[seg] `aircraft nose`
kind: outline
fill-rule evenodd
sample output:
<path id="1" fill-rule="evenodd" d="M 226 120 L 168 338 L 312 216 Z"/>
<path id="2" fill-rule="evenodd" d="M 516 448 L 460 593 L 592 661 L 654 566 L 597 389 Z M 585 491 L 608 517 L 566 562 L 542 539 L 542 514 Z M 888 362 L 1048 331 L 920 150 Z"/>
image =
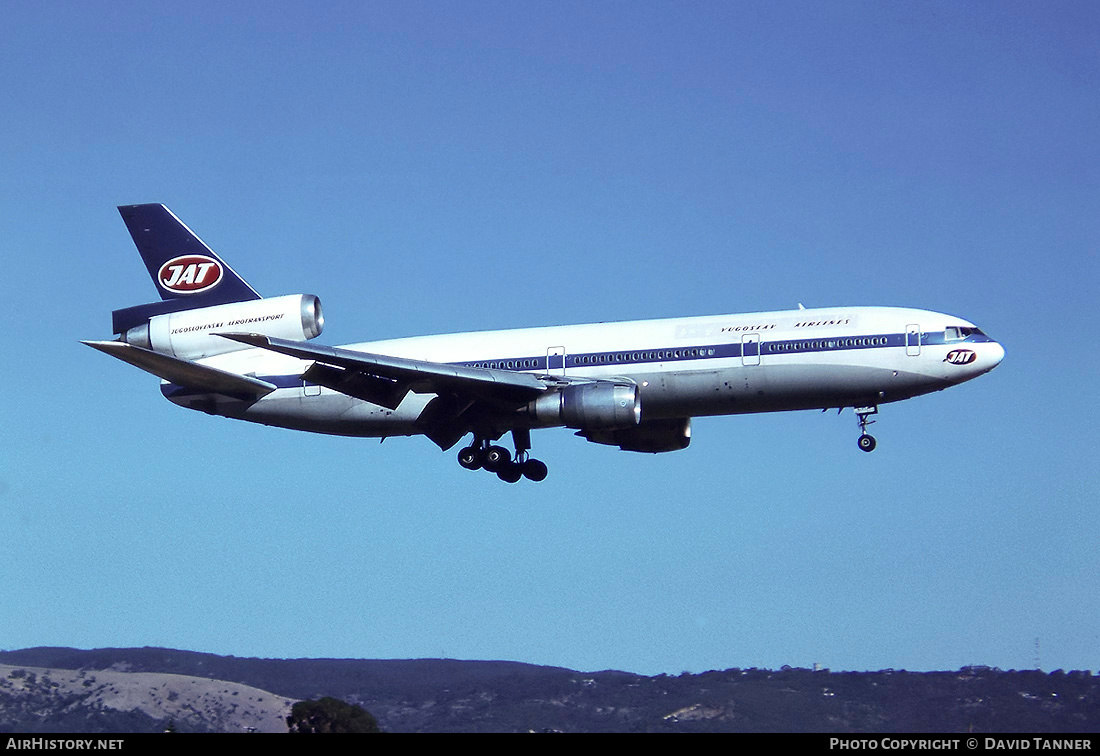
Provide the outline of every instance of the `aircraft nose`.
<path id="1" fill-rule="evenodd" d="M 1005 351 L 1002 345 L 997 342 L 992 342 L 989 346 L 987 359 L 991 362 L 986 369 L 990 370 L 1000 364 L 1005 355 Z"/>

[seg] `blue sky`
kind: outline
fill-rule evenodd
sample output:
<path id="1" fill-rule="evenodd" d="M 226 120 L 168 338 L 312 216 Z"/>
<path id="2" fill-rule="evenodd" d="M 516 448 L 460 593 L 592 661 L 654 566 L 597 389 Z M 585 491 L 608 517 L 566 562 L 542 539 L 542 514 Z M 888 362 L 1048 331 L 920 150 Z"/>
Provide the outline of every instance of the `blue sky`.
<path id="1" fill-rule="evenodd" d="M 963 665 L 1100 669 L 1097 355 L 1079 340 L 1096 329 L 1100 192 L 1100 64 L 1095 41 L 1100 15 L 1095 3 L 469 3 L 6 3 L 0 37 L 0 247 L 8 272 L 0 280 L 7 348 L 0 413 L 0 502 L 7 555 L 0 570 L 0 647 L 162 645 L 238 656 L 509 659 L 589 670 L 614 668 L 649 674 L 820 663 L 833 669 L 953 669 Z M 110 336 L 110 311 L 156 297 L 114 206 L 163 201 L 264 294 L 317 293 L 326 307 L 325 344 L 490 328 L 853 304 L 916 306 L 972 319 L 1006 346 L 1006 361 L 989 376 L 942 393 L 882 408 L 874 455 L 858 452 L 854 416 L 816 413 L 697 419 L 689 450 L 650 457 L 589 444 L 562 429 L 535 433 L 535 453 L 551 467 L 546 483 L 510 485 L 466 471 L 424 438 L 378 441 L 321 437 L 212 418 L 167 404 L 153 378 L 77 343 Z"/>

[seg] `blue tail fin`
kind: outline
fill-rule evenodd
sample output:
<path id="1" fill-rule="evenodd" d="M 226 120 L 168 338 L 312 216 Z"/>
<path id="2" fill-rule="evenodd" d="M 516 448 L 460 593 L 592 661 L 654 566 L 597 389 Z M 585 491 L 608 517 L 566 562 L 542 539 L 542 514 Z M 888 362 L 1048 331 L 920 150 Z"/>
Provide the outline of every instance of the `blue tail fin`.
<path id="1" fill-rule="evenodd" d="M 162 299 L 202 299 L 204 306 L 259 299 L 260 295 L 166 207 L 160 204 L 119 206 L 119 211 L 155 284 Z"/>
<path id="2" fill-rule="evenodd" d="M 259 294 L 165 206 L 160 204 L 144 204 L 117 207 L 163 301 L 113 311 L 114 331 L 120 333 L 159 314 L 262 298 Z"/>

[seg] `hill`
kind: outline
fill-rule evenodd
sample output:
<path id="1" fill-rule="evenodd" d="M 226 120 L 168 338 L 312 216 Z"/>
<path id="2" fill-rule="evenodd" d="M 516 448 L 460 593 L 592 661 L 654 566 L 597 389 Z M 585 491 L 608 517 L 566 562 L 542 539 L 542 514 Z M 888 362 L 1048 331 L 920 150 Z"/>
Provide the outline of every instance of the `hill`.
<path id="1" fill-rule="evenodd" d="M 127 672 L 116 669 L 84 670 L 0 665 L 0 731 L 41 732 L 122 732 L 163 730 L 170 724 L 180 732 L 285 732 L 287 715 L 293 702 L 250 686 L 206 678 L 156 672 Z"/>
<path id="2" fill-rule="evenodd" d="M 80 704 L 74 699 L 90 675 L 97 685 L 105 673 L 131 676 L 109 680 L 116 689 L 130 679 L 134 691 L 119 699 L 118 715 L 133 701 L 127 732 L 162 728 L 166 716 L 175 717 L 180 729 L 236 730 L 248 725 L 244 716 L 265 716 L 294 700 L 331 696 L 361 705 L 375 715 L 384 729 L 393 732 L 467 731 L 680 732 L 1095 732 L 1100 730 L 1100 679 L 1088 672 L 1005 671 L 983 667 L 967 667 L 955 672 L 836 672 L 786 668 L 781 670 L 741 669 L 649 677 L 616 671 L 587 673 L 520 663 L 446 660 L 250 659 L 157 648 L 77 650 L 62 647 L 1 652 L 0 684 L 0 729 L 27 731 L 28 722 L 65 722 L 78 731 Z M 170 677 L 203 678 L 210 687 L 179 681 L 172 691 L 194 690 L 196 719 L 182 719 L 178 709 L 164 708 Z M 43 696 L 43 674 L 56 694 L 51 715 L 42 707 L 28 720 L 30 709 L 17 703 L 33 666 L 37 692 Z M 72 672 L 64 683 L 59 669 Z M 24 668 L 24 678 L 10 676 Z"/>

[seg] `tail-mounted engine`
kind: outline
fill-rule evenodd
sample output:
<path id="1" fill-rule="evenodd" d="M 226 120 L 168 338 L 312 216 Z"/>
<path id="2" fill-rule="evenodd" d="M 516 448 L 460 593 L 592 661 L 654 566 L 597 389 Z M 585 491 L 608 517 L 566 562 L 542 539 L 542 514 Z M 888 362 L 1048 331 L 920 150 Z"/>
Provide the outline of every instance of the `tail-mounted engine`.
<path id="1" fill-rule="evenodd" d="M 605 380 L 568 386 L 540 397 L 528 405 L 528 412 L 533 415 L 538 423 L 546 426 L 561 425 L 576 429 L 605 429 L 630 428 L 638 425 L 641 417 L 641 408 L 637 386 L 633 384 L 621 384 Z"/>
<path id="2" fill-rule="evenodd" d="M 122 334 L 121 340 L 136 346 L 184 359 L 192 360 L 248 348 L 245 344 L 215 336 L 219 333 L 245 332 L 262 334 L 266 336 L 300 341 L 314 338 L 322 332 L 324 319 L 319 299 L 313 295 L 289 295 L 187 310 L 154 316 L 145 323 L 129 329 Z"/>

